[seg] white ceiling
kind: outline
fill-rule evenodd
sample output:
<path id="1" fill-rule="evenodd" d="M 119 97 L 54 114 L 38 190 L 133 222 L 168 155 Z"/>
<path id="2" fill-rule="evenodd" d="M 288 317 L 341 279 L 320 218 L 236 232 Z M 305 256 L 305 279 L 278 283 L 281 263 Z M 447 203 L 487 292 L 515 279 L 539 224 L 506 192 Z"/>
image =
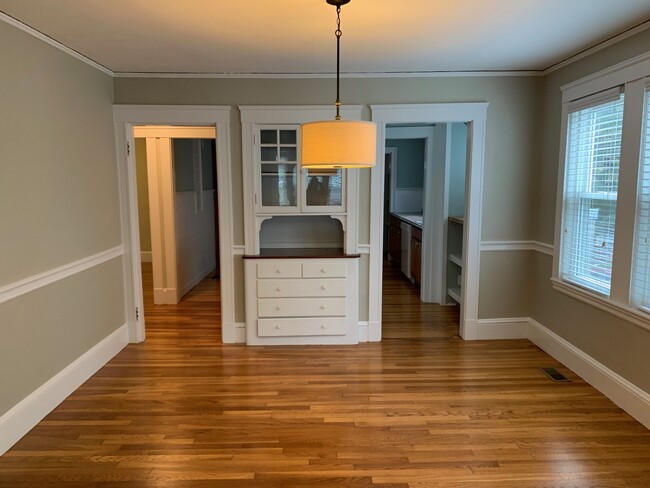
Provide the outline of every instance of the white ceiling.
<path id="1" fill-rule="evenodd" d="M 117 73 L 150 73 L 275 74 L 332 73 L 335 69 L 335 8 L 320 0 L 0 0 L 0 10 Z M 543 70 L 577 53 L 650 20 L 650 0 L 353 0 L 342 8 L 342 71 L 349 73 L 370 73 L 495 70 Z"/>

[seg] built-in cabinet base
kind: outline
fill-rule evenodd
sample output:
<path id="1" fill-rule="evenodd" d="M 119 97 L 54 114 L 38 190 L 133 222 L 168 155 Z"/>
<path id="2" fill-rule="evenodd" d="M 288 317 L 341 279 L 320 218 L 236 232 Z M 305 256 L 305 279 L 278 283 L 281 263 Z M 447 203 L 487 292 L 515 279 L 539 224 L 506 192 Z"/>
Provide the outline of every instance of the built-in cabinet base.
<path id="1" fill-rule="evenodd" d="M 359 324 L 358 317 L 358 261 L 357 257 L 327 258 L 270 258 L 246 256 L 245 263 L 246 305 L 246 344 L 251 345 L 332 344 L 357 344 Z"/>

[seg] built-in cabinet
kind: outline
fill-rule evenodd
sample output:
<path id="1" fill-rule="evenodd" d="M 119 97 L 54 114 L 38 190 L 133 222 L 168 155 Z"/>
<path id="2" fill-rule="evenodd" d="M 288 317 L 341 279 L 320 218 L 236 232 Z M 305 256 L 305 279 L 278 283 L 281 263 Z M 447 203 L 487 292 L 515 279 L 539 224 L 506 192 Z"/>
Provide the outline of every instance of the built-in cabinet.
<path id="1" fill-rule="evenodd" d="M 447 237 L 447 248 L 448 252 L 447 273 L 447 295 L 454 301 L 458 303 L 462 303 L 462 296 L 461 287 L 463 267 L 463 251 L 462 247 L 463 241 L 463 232 L 464 218 L 457 216 L 448 216 Z"/>
<path id="2" fill-rule="evenodd" d="M 402 245 L 401 224 L 401 220 L 391 214 L 390 218 L 389 231 L 389 238 L 388 257 L 399 270 L 401 267 Z"/>
<path id="3" fill-rule="evenodd" d="M 318 113 L 309 114 L 310 108 L 240 107 L 242 118 L 246 236 L 246 252 L 244 256 L 246 317 L 246 342 L 250 345 L 311 344 L 353 344 L 359 341 L 358 296 L 359 256 L 356 252 L 356 227 L 350 227 L 356 224 L 356 204 L 350 207 L 348 196 L 357 183 L 356 170 L 330 169 L 311 170 L 300 168 L 300 122 L 327 118 Z M 278 123 L 269 123 L 277 117 Z"/>
<path id="4" fill-rule="evenodd" d="M 358 260 L 354 257 L 271 258 L 247 256 L 245 261 L 247 330 L 246 340 L 248 345 L 313 344 L 353 344 L 358 342 L 357 296 Z"/>
<path id="5" fill-rule="evenodd" d="M 411 230 L 410 260 L 410 266 L 411 278 L 414 284 L 419 288 L 421 284 L 422 272 L 422 232 L 421 228 L 412 225 Z"/>
<path id="6" fill-rule="evenodd" d="M 299 213 L 342 214 L 346 212 L 345 197 L 345 172 L 341 169 L 301 169 L 298 159 L 299 152 L 299 126 L 259 126 L 254 137 L 255 145 L 255 210 L 257 214 L 295 214 Z"/>

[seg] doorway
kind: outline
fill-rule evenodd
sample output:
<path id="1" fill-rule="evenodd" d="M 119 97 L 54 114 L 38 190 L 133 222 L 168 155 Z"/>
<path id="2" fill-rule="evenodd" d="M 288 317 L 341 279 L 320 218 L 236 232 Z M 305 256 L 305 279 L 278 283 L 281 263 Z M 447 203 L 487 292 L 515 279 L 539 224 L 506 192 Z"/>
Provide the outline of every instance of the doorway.
<path id="1" fill-rule="evenodd" d="M 192 126 L 208 126 L 217 130 L 215 142 L 219 231 L 218 235 L 220 278 L 223 284 L 220 288 L 221 299 L 222 341 L 226 343 L 235 343 L 237 338 L 235 314 L 234 251 L 232 227 L 231 200 L 230 107 L 212 106 L 161 106 L 119 105 L 114 107 L 114 114 L 122 222 L 123 247 L 129 251 L 124 254 L 124 266 L 126 309 L 126 321 L 129 328 L 129 339 L 133 344 L 145 340 L 145 322 L 143 318 L 143 301 L 136 172 L 134 126 L 162 125 L 179 127 Z"/>
<path id="2" fill-rule="evenodd" d="M 460 290 L 460 336 L 467 340 L 478 340 L 478 305 L 480 262 L 480 240 L 485 132 L 488 104 L 483 102 L 455 103 L 404 105 L 371 105 L 372 120 L 378 124 L 378 154 L 385 155 L 385 144 L 387 128 L 390 124 L 426 124 L 459 123 L 467 124 L 467 157 L 465 199 L 465 214 L 462 227 L 462 269 Z M 376 341 L 381 339 L 382 285 L 384 217 L 383 208 L 385 182 L 384 173 L 384 165 L 379 165 L 371 171 L 371 198 L 369 282 L 373 284 L 369 291 L 369 339 Z M 432 173 L 428 173 L 427 178 L 431 177 Z"/>
<path id="3" fill-rule="evenodd" d="M 141 259 L 152 263 L 153 283 L 153 300 L 156 305 L 179 303 L 182 297 L 204 278 L 216 271 L 219 259 L 217 235 L 218 219 L 215 131 L 214 127 L 135 126 L 134 130 L 137 177 L 138 206 Z"/>

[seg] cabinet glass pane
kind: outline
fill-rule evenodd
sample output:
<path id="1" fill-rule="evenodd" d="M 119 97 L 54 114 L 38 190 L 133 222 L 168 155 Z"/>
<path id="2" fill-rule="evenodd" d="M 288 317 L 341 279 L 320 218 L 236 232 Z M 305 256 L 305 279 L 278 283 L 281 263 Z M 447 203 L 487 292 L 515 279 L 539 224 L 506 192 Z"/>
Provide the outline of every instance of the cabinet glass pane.
<path id="1" fill-rule="evenodd" d="M 296 186 L 297 164 L 261 164 L 261 182 L 262 206 L 296 206 Z"/>
<path id="2" fill-rule="evenodd" d="M 277 147 L 261 147 L 261 160 L 264 161 L 277 161 L 278 149 Z"/>
<path id="3" fill-rule="evenodd" d="M 280 161 L 290 161 L 294 162 L 297 161 L 297 148 L 295 147 L 281 147 L 280 150 Z"/>
<path id="4" fill-rule="evenodd" d="M 277 131 L 275 130 L 261 130 L 260 133 L 260 139 L 262 144 L 277 144 Z"/>
<path id="5" fill-rule="evenodd" d="M 297 142 L 296 130 L 280 130 L 280 144 L 296 144 Z"/>
<path id="6" fill-rule="evenodd" d="M 338 206 L 342 205 L 342 169 L 322 169 L 320 170 L 309 170 L 307 175 L 306 204 L 309 206 Z"/>

